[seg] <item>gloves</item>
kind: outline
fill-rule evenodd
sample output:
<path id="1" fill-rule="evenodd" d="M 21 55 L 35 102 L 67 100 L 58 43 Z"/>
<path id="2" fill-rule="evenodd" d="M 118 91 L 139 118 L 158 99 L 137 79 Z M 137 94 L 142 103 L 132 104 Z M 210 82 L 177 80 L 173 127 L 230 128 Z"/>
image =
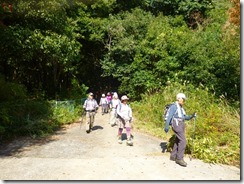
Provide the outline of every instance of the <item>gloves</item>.
<path id="1" fill-rule="evenodd" d="M 165 133 L 168 133 L 169 129 L 169 127 L 165 127 L 164 129 Z"/>
<path id="2" fill-rule="evenodd" d="M 192 117 L 191 118 L 197 117 L 196 116 L 196 112 L 195 112 L 191 115 Z"/>

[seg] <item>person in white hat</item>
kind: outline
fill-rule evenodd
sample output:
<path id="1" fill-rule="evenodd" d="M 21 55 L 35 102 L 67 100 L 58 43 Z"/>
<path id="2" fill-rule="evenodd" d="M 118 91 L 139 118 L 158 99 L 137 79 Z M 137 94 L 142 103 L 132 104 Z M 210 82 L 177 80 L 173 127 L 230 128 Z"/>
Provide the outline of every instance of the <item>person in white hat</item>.
<path id="1" fill-rule="evenodd" d="M 95 118 L 95 115 L 98 108 L 98 106 L 97 101 L 92 97 L 94 96 L 93 93 L 90 92 L 87 99 L 85 101 L 83 107 L 86 112 L 86 132 L 89 133 L 92 131 L 93 126 Z"/>
<path id="2" fill-rule="evenodd" d="M 112 102 L 111 100 L 111 105 L 110 120 L 110 125 L 112 126 L 116 125 L 117 114 L 116 109 L 118 105 L 120 102 L 119 97 L 118 99 L 118 95 L 115 91 L 113 94 Z"/>
<path id="3" fill-rule="evenodd" d="M 105 95 L 106 94 L 102 94 L 102 97 L 101 97 L 99 105 L 102 107 L 102 115 L 105 115 L 103 114 L 108 112 L 107 108 L 108 110 L 108 101 Z"/>
<path id="4" fill-rule="evenodd" d="M 186 99 L 186 97 L 184 93 L 178 93 L 176 96 L 176 102 L 171 106 L 169 111 L 169 115 L 166 121 L 166 125 L 165 130 L 166 134 L 169 130 L 169 125 L 171 125 L 174 132 L 176 136 L 175 138 L 175 142 L 173 148 L 173 149 L 170 155 L 170 160 L 174 161 L 178 164 L 185 167 L 187 166 L 187 163 L 183 159 L 186 146 L 185 127 L 185 120 L 189 120 L 196 116 L 196 112 L 191 115 L 186 115 L 184 108 L 183 110 L 183 105 Z"/>
<path id="5" fill-rule="evenodd" d="M 121 103 L 118 104 L 117 107 L 118 123 L 118 143 L 122 144 L 122 133 L 124 128 L 126 129 L 127 143 L 127 145 L 132 146 L 133 144 L 131 135 L 131 131 L 132 115 L 132 110 L 128 104 L 127 105 L 129 98 L 125 95 L 124 94 L 121 98 Z"/>

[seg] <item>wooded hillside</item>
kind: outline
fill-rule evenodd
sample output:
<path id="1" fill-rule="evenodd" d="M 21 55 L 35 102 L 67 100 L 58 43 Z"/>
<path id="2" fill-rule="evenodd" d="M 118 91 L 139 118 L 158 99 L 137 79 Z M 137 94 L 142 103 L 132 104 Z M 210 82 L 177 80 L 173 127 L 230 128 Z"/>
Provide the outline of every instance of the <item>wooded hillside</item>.
<path id="1" fill-rule="evenodd" d="M 149 90 L 155 90 L 173 81 L 188 81 L 196 86 L 203 85 L 218 96 L 223 95 L 230 101 L 240 101 L 240 1 L 219 0 L 221 1 L 207 0 L 195 1 L 177 0 L 173 2 L 169 0 L 141 0 L 137 1 L 113 0 L 109 1 L 103 0 L 88 1 L 84 0 L 48 0 L 44 1 L 26 0 L 4 0 L 0 9 L 0 53 L 0 72 L 5 82 L 12 82 L 23 85 L 27 89 L 27 94 L 36 97 L 42 96 L 46 99 L 55 99 L 74 98 L 74 91 L 80 90 L 82 85 L 87 86 L 91 92 L 115 91 L 128 94 L 132 99 L 139 100 L 142 94 Z"/>

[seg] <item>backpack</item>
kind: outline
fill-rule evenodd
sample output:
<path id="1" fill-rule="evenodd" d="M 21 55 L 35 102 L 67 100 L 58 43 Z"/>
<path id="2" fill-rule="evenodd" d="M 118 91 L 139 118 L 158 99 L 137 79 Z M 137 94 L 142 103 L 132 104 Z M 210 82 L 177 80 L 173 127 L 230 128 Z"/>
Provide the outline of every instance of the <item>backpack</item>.
<path id="1" fill-rule="evenodd" d="M 165 105 L 164 110 L 163 117 L 165 122 L 165 124 L 167 120 L 169 115 L 170 107 L 174 104 L 176 103 L 172 103 L 170 104 Z M 176 109 L 176 111 L 177 111 L 177 110 Z"/>

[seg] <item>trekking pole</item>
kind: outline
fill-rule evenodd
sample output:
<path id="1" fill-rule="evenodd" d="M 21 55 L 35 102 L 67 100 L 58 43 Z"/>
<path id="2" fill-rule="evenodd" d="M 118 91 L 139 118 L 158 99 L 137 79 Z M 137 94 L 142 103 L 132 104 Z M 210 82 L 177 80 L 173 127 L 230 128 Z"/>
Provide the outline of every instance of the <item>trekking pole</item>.
<path id="1" fill-rule="evenodd" d="M 194 154 L 194 145 L 195 133 L 196 119 L 196 115 L 194 118 L 194 122 L 193 135 L 192 144 L 192 148 L 190 160 L 191 161 L 193 157 L 192 155 Z"/>
<path id="2" fill-rule="evenodd" d="M 81 125 L 82 125 L 85 112 L 85 109 L 82 114 L 82 118 L 80 122 L 80 128 L 81 130 Z"/>

